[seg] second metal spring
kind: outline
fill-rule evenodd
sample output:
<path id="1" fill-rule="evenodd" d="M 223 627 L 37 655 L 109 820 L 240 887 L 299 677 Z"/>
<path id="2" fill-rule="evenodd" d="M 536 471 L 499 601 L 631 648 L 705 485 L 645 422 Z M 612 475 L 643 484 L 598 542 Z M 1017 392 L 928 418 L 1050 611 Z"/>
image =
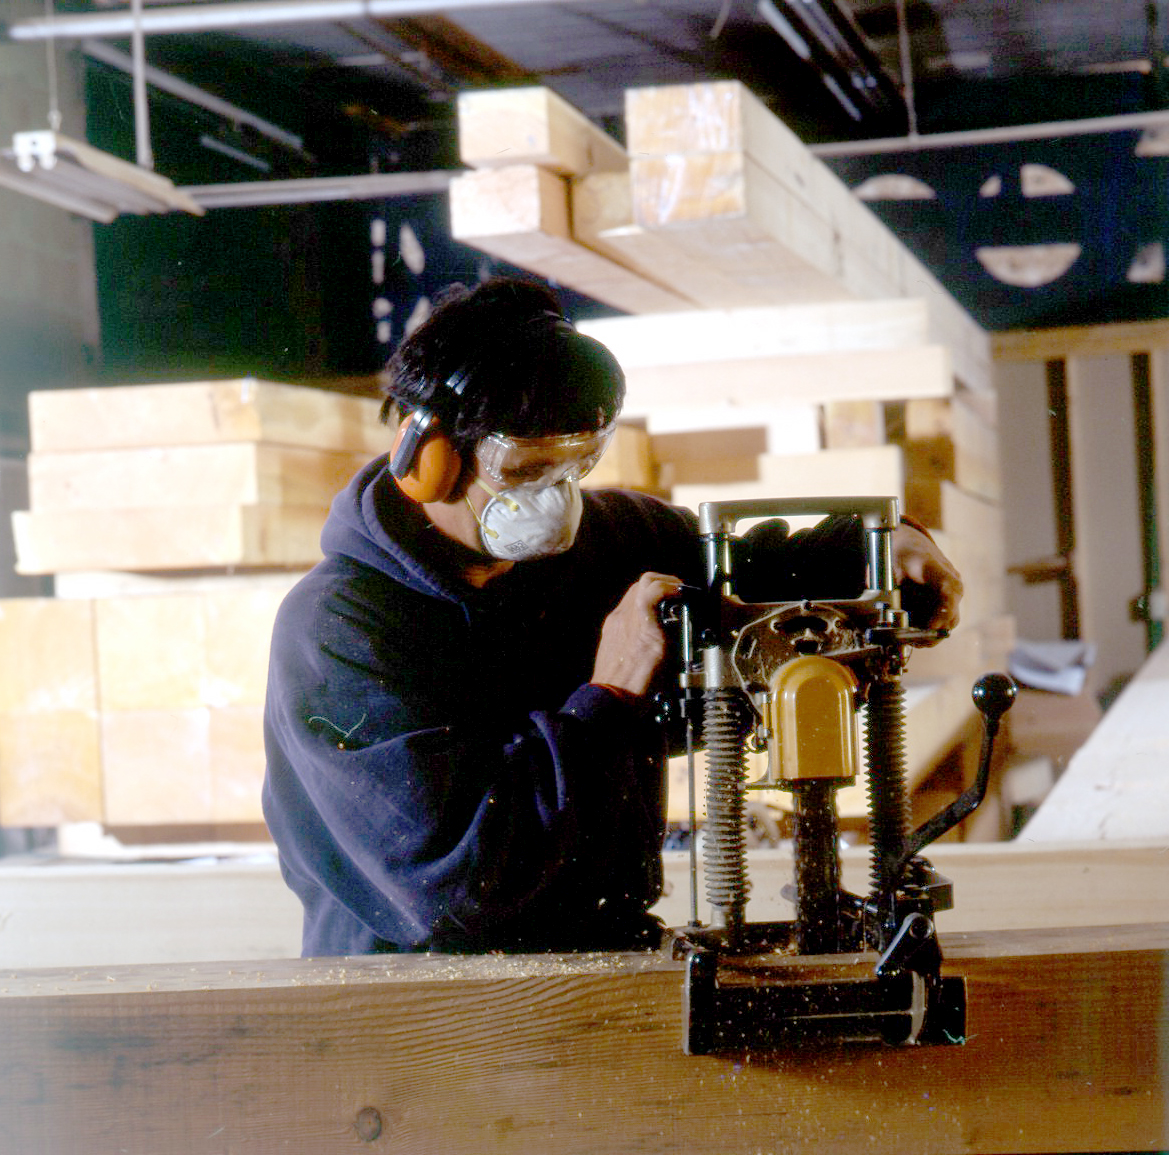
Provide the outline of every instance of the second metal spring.
<path id="1" fill-rule="evenodd" d="M 712 907 L 712 924 L 726 929 L 730 940 L 734 940 L 742 926 L 747 896 L 747 883 L 743 821 L 746 768 L 744 742 L 745 725 L 742 704 L 734 690 L 714 689 L 704 693 L 704 733 L 707 741 L 706 838 L 704 853 L 707 897 Z"/>

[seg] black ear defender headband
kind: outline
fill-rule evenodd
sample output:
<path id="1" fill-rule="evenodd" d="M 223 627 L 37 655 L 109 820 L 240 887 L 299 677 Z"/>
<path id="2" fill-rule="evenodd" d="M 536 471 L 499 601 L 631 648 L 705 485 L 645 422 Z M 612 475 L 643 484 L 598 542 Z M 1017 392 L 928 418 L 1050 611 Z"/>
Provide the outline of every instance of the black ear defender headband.
<path id="1" fill-rule="evenodd" d="M 410 471 L 419 447 L 437 418 L 433 410 L 428 408 L 418 408 L 411 413 L 401 437 L 398 441 L 389 466 L 391 474 L 400 480 Z M 451 375 L 442 385 L 455 396 L 460 398 L 474 371 L 468 366 Z"/>
<path id="2" fill-rule="evenodd" d="M 408 474 L 413 465 L 420 446 L 438 418 L 432 409 L 421 407 L 411 413 L 397 443 L 389 465 L 390 473 L 400 481 Z M 467 386 L 475 378 L 480 361 L 473 361 L 458 370 L 444 381 L 441 387 L 457 398 L 461 398 Z M 571 323 L 561 314 L 548 310 L 531 319 L 527 324 L 552 323 L 555 329 L 575 332 Z"/>

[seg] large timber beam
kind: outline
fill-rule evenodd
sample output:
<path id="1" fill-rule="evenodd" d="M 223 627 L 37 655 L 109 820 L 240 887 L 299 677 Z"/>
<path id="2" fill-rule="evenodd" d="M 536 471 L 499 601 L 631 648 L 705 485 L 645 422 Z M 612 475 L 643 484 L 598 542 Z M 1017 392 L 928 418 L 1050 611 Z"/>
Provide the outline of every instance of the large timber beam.
<path id="1" fill-rule="evenodd" d="M 1163 1150 L 1168 1143 L 1169 1055 L 1165 995 L 1169 964 L 1169 924 L 1148 927 L 949 936 L 943 941 L 950 967 L 970 980 L 966 1045 L 939 1048 L 831 1047 L 809 1052 L 693 1058 L 680 1053 L 680 966 L 659 956 L 611 955 L 462 958 L 423 956 L 0 974 L 0 1151 L 32 1155 L 235 1151 L 469 1153 L 621 1153 L 896 1152 L 975 1153 Z"/>
<path id="2" fill-rule="evenodd" d="M 970 389 L 990 391 L 988 337 L 936 278 L 848 188 L 789 129 L 738 81 L 627 90 L 625 111 L 634 224 L 664 234 L 690 257 L 755 290 L 760 304 L 903 297 L 927 299 L 939 339 L 950 348 L 958 376 Z"/>

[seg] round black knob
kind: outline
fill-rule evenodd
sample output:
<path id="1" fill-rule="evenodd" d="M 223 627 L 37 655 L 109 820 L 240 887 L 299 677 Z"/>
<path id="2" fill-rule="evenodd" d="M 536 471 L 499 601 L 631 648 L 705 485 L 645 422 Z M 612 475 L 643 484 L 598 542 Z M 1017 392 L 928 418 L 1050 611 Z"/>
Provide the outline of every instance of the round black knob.
<path id="1" fill-rule="evenodd" d="M 1017 685 L 1011 677 L 1002 673 L 991 673 L 983 676 L 975 684 L 972 690 L 972 697 L 977 709 L 982 713 L 987 720 L 996 722 L 1009 710 L 1015 699 L 1017 692 Z"/>

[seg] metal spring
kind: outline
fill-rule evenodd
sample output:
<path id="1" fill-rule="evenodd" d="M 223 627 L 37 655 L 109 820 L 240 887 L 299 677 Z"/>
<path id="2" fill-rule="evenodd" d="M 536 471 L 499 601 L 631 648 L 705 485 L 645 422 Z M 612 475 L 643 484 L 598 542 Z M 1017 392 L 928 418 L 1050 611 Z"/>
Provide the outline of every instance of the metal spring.
<path id="1" fill-rule="evenodd" d="M 704 854 L 707 897 L 712 909 L 712 925 L 726 929 L 729 943 L 734 944 L 742 927 L 747 895 L 744 818 L 744 785 L 746 774 L 743 708 L 735 690 L 711 689 L 704 692 L 704 732 L 707 743 L 707 830 Z"/>
<path id="2" fill-rule="evenodd" d="M 908 813 L 906 783 L 904 731 L 904 690 L 898 680 L 875 681 L 869 688 L 865 740 L 868 770 L 868 790 L 871 854 L 871 879 L 874 893 L 882 894 L 891 889 L 896 880 L 889 877 L 889 872 L 901 855 L 907 833 Z"/>

